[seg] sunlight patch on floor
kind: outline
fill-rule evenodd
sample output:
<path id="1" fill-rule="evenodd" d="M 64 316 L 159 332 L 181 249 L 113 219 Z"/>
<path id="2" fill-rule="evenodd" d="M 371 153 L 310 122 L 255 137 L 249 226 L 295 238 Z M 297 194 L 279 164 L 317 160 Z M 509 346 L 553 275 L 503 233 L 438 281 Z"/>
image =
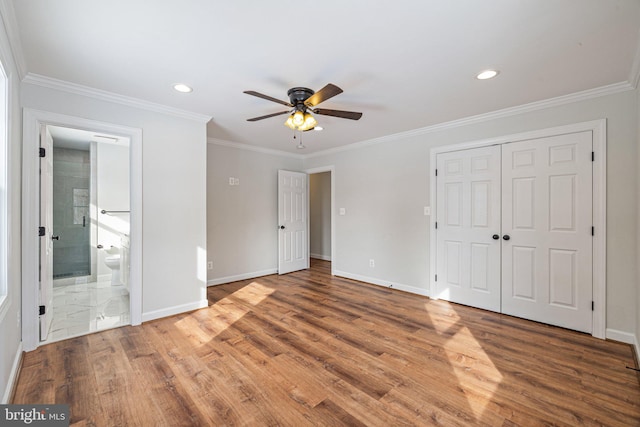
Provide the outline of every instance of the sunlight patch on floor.
<path id="1" fill-rule="evenodd" d="M 265 286 L 257 282 L 253 282 L 235 291 L 236 292 L 220 300 L 208 308 L 206 320 L 201 322 L 189 316 L 182 319 L 175 324 L 186 336 L 193 336 L 194 340 L 200 341 L 203 337 L 194 335 L 193 329 L 196 324 L 199 329 L 204 331 L 207 341 L 218 335 L 249 312 L 251 309 L 238 302 L 239 300 L 254 306 L 259 304 L 276 290 Z"/>
<path id="2" fill-rule="evenodd" d="M 257 305 L 274 292 L 275 290 L 261 284 L 257 282 L 253 282 L 248 285 L 240 289 L 232 294 L 232 296 L 253 305 Z"/>
<path id="3" fill-rule="evenodd" d="M 434 328 L 439 335 L 446 334 L 453 326 L 457 325 L 460 317 L 455 311 L 451 310 L 447 302 L 439 300 L 431 300 L 424 304 L 427 314 L 434 306 L 438 307 L 439 306 L 443 308 L 438 308 L 438 310 L 443 309 L 449 311 L 446 316 L 447 322 L 444 321 L 445 317 L 443 316 L 440 321 L 433 324 Z"/>
<path id="4" fill-rule="evenodd" d="M 477 419 L 480 419 L 487 405 L 491 400 L 503 378 L 499 371 L 466 326 L 462 326 L 443 346 L 447 355 L 453 371 L 461 388 L 465 391 L 469 405 Z"/>

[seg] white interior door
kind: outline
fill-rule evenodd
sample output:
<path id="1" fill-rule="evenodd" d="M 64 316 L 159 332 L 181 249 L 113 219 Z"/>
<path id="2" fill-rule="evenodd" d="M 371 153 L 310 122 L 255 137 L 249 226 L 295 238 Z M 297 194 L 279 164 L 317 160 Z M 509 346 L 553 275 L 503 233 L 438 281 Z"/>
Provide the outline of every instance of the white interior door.
<path id="1" fill-rule="evenodd" d="M 307 208 L 308 204 L 307 191 L 307 175 L 303 173 L 278 170 L 278 216 L 279 250 L 278 273 L 283 274 L 307 268 L 309 263 L 308 250 L 308 243 Z"/>
<path id="2" fill-rule="evenodd" d="M 513 143 L 503 144 L 503 199 L 502 216 L 504 239 L 509 235 L 509 240 L 503 240 L 502 275 L 502 312 L 508 314 L 589 333 L 592 333 L 592 137 L 591 132 L 582 132 Z"/>
<path id="3" fill-rule="evenodd" d="M 53 140 L 47 127 L 43 125 L 41 128 L 41 146 L 44 150 L 45 156 L 40 158 L 40 223 L 45 231 L 44 235 L 40 237 L 40 273 L 39 292 L 40 305 L 44 307 L 44 314 L 40 314 L 40 340 L 43 341 L 47 339 L 53 317 L 52 309 L 53 295 L 53 190 Z"/>
<path id="4" fill-rule="evenodd" d="M 441 154 L 437 155 L 437 288 L 438 298 L 495 311 L 500 311 L 500 216 L 500 146 L 495 146 L 479 148 Z"/>

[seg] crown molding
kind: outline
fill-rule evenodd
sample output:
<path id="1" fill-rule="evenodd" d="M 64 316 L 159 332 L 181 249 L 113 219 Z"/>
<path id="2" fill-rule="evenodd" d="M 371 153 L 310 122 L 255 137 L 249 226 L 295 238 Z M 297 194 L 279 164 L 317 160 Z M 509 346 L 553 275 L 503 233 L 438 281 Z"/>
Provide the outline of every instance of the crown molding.
<path id="1" fill-rule="evenodd" d="M 201 114 L 175 108 L 139 99 L 81 85 L 45 76 L 32 73 L 27 73 L 22 80 L 23 83 L 34 85 L 92 98 L 103 101 L 121 104 L 131 107 L 140 109 L 164 114 L 205 123 L 211 120 L 211 116 Z"/>
<path id="2" fill-rule="evenodd" d="M 23 80 L 26 75 L 26 62 L 18 29 L 13 2 L 7 1 L 0 1 L 0 14 L 4 25 L 15 66 L 20 80 Z"/>
<path id="3" fill-rule="evenodd" d="M 628 91 L 636 89 L 630 82 L 622 82 L 557 97 L 481 114 L 412 130 L 388 135 L 368 140 L 358 142 L 305 155 L 302 157 L 305 159 L 333 154 L 377 144 L 403 139 L 488 121 L 553 107 L 559 106 Z"/>
<path id="4" fill-rule="evenodd" d="M 233 148 L 248 151 L 258 152 L 259 153 L 273 155 L 298 159 L 301 160 L 305 158 L 306 156 L 299 154 L 290 153 L 285 151 L 278 150 L 265 148 L 242 143 L 234 142 L 210 137 L 206 139 L 208 143 L 215 145 Z"/>

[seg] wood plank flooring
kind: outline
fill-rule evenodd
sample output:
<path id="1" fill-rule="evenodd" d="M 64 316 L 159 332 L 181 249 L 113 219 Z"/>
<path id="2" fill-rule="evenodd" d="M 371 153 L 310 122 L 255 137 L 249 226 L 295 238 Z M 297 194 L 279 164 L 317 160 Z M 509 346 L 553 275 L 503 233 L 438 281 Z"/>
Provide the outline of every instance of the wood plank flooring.
<path id="1" fill-rule="evenodd" d="M 311 269 L 282 276 L 271 276 L 208 288 L 210 308 L 130 327 L 125 327 L 43 346 L 25 355 L 13 403 L 69 403 L 72 425 L 85 426 L 407 426 L 412 425 L 477 426 L 633 426 L 640 425 L 640 389 L 637 373 L 625 367 L 635 365 L 631 346 L 549 326 L 331 276 L 327 262 L 313 260 Z"/>

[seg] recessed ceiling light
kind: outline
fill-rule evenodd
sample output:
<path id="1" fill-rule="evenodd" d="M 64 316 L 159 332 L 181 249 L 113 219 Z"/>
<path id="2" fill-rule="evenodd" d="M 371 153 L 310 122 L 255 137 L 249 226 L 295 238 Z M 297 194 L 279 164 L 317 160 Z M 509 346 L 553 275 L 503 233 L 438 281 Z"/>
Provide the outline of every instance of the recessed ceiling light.
<path id="1" fill-rule="evenodd" d="M 499 71 L 495 70 L 485 70 L 477 75 L 476 78 L 482 80 L 489 79 L 493 78 L 499 74 Z"/>
<path id="2" fill-rule="evenodd" d="M 177 91 L 183 93 L 189 93 L 193 91 L 193 89 L 189 86 L 185 84 L 179 83 L 180 84 L 176 84 L 172 87 Z"/>
<path id="3" fill-rule="evenodd" d="M 315 126 L 313 130 L 316 131 L 321 131 L 324 129 L 320 126 Z"/>

